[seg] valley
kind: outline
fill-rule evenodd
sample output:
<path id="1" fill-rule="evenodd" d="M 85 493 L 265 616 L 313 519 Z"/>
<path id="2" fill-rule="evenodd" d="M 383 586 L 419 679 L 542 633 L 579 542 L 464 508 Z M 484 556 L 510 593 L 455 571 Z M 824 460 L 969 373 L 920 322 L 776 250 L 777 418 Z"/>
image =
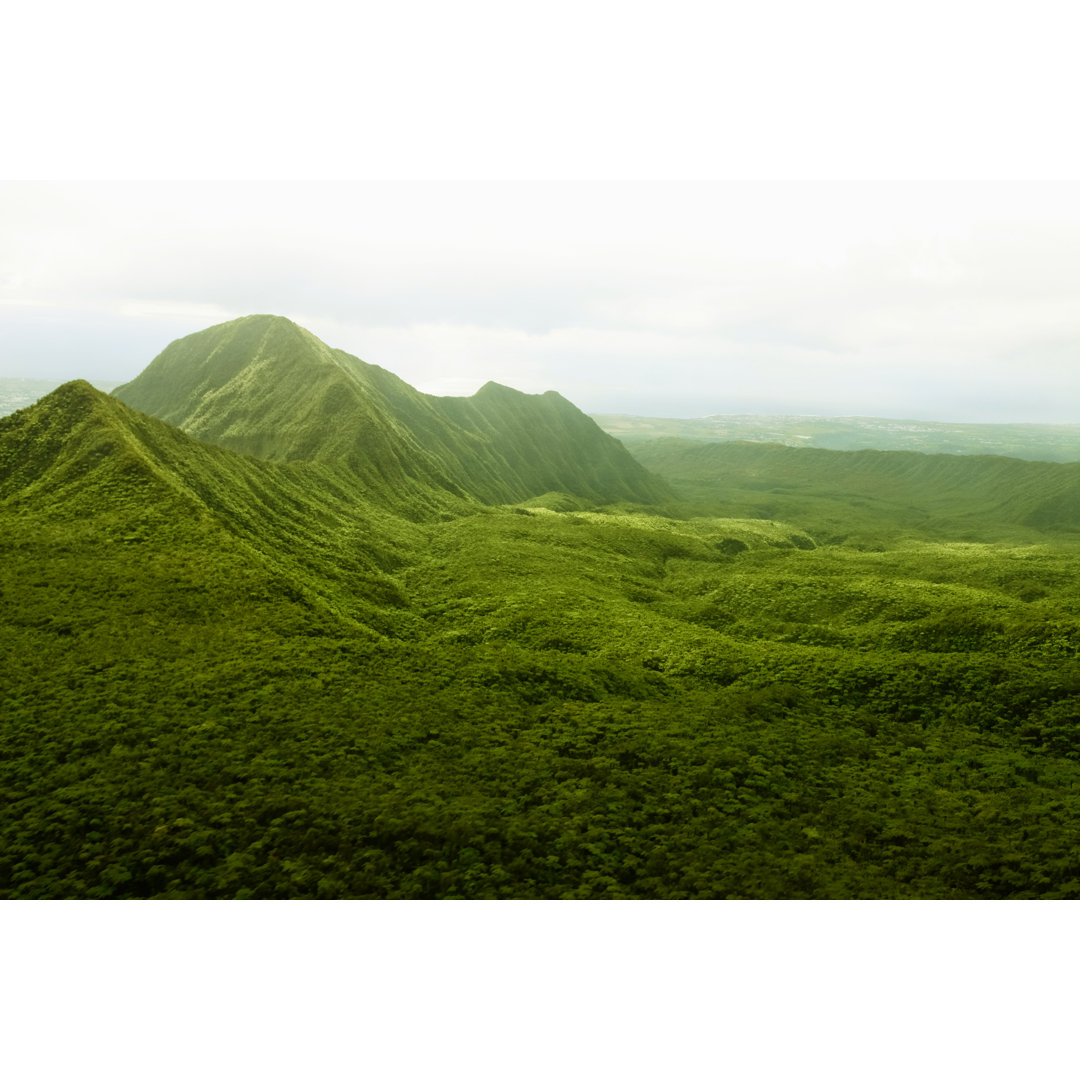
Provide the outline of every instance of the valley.
<path id="1" fill-rule="evenodd" d="M 1080 465 L 891 451 L 848 451 L 664 439 L 622 445 L 557 394 L 527 395 L 491 383 L 472 398 L 432 398 L 274 316 L 250 316 L 178 341 L 114 395 L 71 382 L 0 423 L 0 898 L 641 898 L 646 899 L 1073 898 L 1080 886 Z"/>

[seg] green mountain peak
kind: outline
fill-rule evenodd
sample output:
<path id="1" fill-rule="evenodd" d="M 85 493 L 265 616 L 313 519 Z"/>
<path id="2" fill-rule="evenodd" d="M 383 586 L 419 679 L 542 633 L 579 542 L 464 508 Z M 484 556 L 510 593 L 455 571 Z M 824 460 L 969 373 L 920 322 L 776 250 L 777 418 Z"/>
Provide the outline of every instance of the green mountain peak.
<path id="1" fill-rule="evenodd" d="M 492 503 L 516 502 L 557 490 L 598 502 L 652 502 L 669 496 L 665 483 L 647 474 L 618 441 L 604 433 L 592 420 L 554 391 L 533 396 L 490 381 L 471 398 L 439 398 L 419 392 L 389 371 L 329 346 L 293 322 L 277 316 L 253 315 L 215 326 L 171 343 L 137 378 L 113 391 L 116 397 L 135 408 L 165 420 L 198 439 L 269 460 L 345 464 L 373 487 L 423 485 Z"/>
<path id="2" fill-rule="evenodd" d="M 105 506 L 145 500 L 151 488 L 174 498 L 180 490 L 159 462 L 186 452 L 182 444 L 192 441 L 175 429 L 136 412 L 80 379 L 64 384 L 33 405 L 0 420 L 0 499 L 12 498 L 18 503 L 47 505 L 53 517 L 76 519 L 97 513 Z"/>

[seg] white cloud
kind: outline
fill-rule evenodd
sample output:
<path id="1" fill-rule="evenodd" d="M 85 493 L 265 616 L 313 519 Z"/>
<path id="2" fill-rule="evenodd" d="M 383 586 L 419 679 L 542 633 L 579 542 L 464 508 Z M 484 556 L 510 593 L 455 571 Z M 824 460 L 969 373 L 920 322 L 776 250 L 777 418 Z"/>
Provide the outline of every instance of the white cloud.
<path id="1" fill-rule="evenodd" d="M 248 184 L 208 183 L 0 185 L 0 365 L 12 375 L 27 363 L 68 373 L 81 352 L 98 365 L 97 376 L 131 377 L 173 337 L 252 311 L 286 314 L 328 341 L 434 392 L 463 392 L 493 378 L 532 392 L 554 388 L 590 410 L 683 414 L 747 410 L 933 415 L 1027 419 L 1072 417 L 1079 382 L 1065 358 L 1080 329 L 1075 303 L 1080 276 L 1080 184 L 538 184 Z"/>

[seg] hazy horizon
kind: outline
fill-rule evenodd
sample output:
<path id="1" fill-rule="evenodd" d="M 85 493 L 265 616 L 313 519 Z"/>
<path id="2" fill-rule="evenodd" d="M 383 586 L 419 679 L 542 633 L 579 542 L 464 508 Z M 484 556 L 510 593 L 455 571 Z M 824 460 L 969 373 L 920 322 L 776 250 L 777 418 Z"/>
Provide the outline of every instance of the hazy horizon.
<path id="1" fill-rule="evenodd" d="M 1080 281 L 1080 205 L 1076 183 L 724 181 L 684 182 L 97 182 L 7 183 L 0 187 L 0 228 L 7 242 L 0 264 L 0 376 L 122 382 L 134 377 L 173 339 L 254 312 L 286 315 L 333 346 L 382 366 L 428 394 L 468 395 L 490 379 L 530 393 L 555 389 L 587 412 L 680 418 L 731 415 L 873 416 L 967 423 L 1067 423 L 1079 421 L 1075 297 Z"/>
<path id="2" fill-rule="evenodd" d="M 1080 419 L 1073 421 L 971 421 L 930 419 L 915 416 L 856 414 L 791 412 L 785 413 L 775 412 L 715 413 L 678 416 L 596 410 L 582 410 L 595 417 L 631 417 L 644 420 L 692 420 L 759 418 L 839 420 L 886 420 L 904 423 L 921 423 L 967 425 L 987 424 L 1025 426 L 1041 424 L 1048 427 L 1072 426 L 1080 428 Z M 0 416 L 31 403 L 69 380 L 34 376 L 5 376 L 0 376 Z M 5 410 L 2 392 L 5 379 L 41 385 L 39 392 L 16 406 L 9 405 Z M 108 394 L 127 380 L 105 379 L 79 375 L 71 379 L 83 379 Z"/>

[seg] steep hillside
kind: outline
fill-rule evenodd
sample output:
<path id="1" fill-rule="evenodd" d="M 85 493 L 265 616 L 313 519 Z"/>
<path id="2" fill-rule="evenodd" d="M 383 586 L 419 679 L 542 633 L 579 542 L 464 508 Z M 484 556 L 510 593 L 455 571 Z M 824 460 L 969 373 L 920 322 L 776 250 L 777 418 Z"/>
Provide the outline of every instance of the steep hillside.
<path id="1" fill-rule="evenodd" d="M 200 459 L 202 448 L 168 425 L 142 417 L 80 379 L 61 386 L 34 405 L 0 420 L 0 497 L 16 508 L 23 502 L 48 508 L 54 515 L 75 521 L 109 512 L 118 513 L 126 506 L 167 504 L 171 510 L 193 512 L 198 509 L 191 492 L 163 463 L 170 459 L 189 461 Z"/>
<path id="2" fill-rule="evenodd" d="M 1020 898 L 1080 896 L 1080 546 L 1066 537 L 1008 545 L 904 541 L 880 552 L 819 544 L 794 525 L 691 514 L 675 520 L 626 508 L 596 512 L 568 494 L 497 508 L 427 488 L 430 505 L 394 507 L 341 461 L 268 462 L 205 443 L 76 382 L 0 422 L 0 898 Z"/>
<path id="3" fill-rule="evenodd" d="M 603 432 L 592 420 L 554 390 L 540 395 L 528 395 L 490 381 L 470 398 L 428 398 L 440 415 L 453 425 L 476 437 L 477 456 L 485 459 L 486 470 L 491 476 L 513 477 L 511 497 L 499 501 L 518 501 L 552 491 L 565 491 L 598 502 L 626 501 L 649 503 L 671 496 L 665 485 L 642 470 L 630 468 L 633 459 L 618 440 Z"/>
<path id="4" fill-rule="evenodd" d="M 598 502 L 652 502 L 667 496 L 666 487 L 640 467 L 620 444 L 557 394 L 527 395 L 490 384 L 471 399 L 441 399 L 421 394 L 393 374 L 325 344 L 285 318 L 259 315 L 236 320 L 175 341 L 134 380 L 114 391 L 118 398 L 203 440 L 270 460 L 339 462 L 377 489 L 416 482 L 490 503 L 516 502 L 557 489 Z"/>
<path id="5" fill-rule="evenodd" d="M 361 363 L 331 350 L 311 334 L 286 319 L 269 316 L 252 316 L 214 327 L 173 342 L 136 379 L 115 389 L 114 395 L 132 407 L 159 418 L 201 440 L 264 459 L 285 462 L 336 462 L 345 464 L 377 493 L 411 493 L 418 485 L 455 491 L 455 485 L 442 467 L 388 411 L 380 396 L 369 392 Z"/>
<path id="6" fill-rule="evenodd" d="M 193 565 L 220 581 L 219 562 L 246 561 L 244 577 L 256 572 L 287 586 L 285 590 L 326 611 L 385 631 L 400 597 L 388 575 L 419 536 L 407 517 L 431 517 L 467 505 L 435 492 L 404 516 L 363 497 L 363 488 L 342 473 L 321 465 L 285 465 L 251 458 L 198 442 L 172 426 L 134 410 L 80 380 L 64 385 L 32 406 L 0 420 L 0 508 L 7 538 L 19 537 L 24 554 L 35 548 L 43 560 L 52 559 L 50 543 L 115 563 L 132 582 L 139 582 L 149 552 L 172 561 L 178 548 L 189 552 Z"/>
<path id="7" fill-rule="evenodd" d="M 1029 530 L 1071 532 L 1080 529 L 1080 464 L 1036 462 L 997 456 L 930 455 L 905 451 L 834 451 L 745 442 L 708 443 L 671 439 L 634 443 L 634 454 L 644 465 L 675 484 L 684 496 L 707 500 L 713 513 L 778 518 L 800 524 L 821 537 L 853 523 L 877 529 L 904 528 L 936 535 L 995 538 Z"/>

